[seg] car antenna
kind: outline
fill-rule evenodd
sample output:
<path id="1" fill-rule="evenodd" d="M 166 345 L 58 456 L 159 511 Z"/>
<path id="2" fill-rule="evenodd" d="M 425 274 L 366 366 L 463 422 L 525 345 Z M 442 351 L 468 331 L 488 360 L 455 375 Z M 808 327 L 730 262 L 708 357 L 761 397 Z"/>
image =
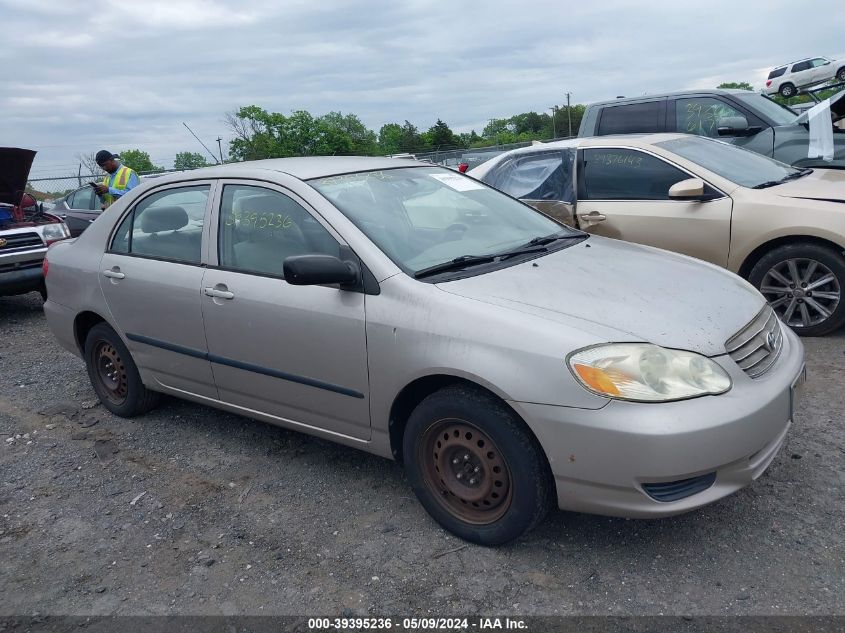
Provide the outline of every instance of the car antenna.
<path id="1" fill-rule="evenodd" d="M 217 165 L 221 164 L 220 160 L 216 157 L 191 129 L 184 121 L 183 124 L 194 137 L 206 150 L 215 162 Z"/>

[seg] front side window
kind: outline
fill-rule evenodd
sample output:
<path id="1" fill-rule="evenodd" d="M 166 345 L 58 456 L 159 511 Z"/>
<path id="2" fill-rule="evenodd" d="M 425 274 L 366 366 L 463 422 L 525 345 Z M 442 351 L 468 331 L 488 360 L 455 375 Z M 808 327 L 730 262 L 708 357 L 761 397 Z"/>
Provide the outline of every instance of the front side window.
<path id="1" fill-rule="evenodd" d="M 484 177 L 486 183 L 516 198 L 528 200 L 554 200 L 568 202 L 574 202 L 573 169 L 576 151 L 573 147 L 567 149 L 528 154 L 518 154 L 508 158 Z"/>
<path id="2" fill-rule="evenodd" d="M 409 274 L 467 255 L 485 256 L 516 248 L 535 238 L 554 234 L 580 236 L 580 232 L 565 228 L 524 204 L 510 198 L 485 184 L 447 169 L 435 167 L 414 167 L 354 173 L 311 180 L 309 184 L 330 201 L 376 245 L 401 268 Z"/>
<path id="3" fill-rule="evenodd" d="M 290 197 L 277 191 L 250 185 L 224 185 L 218 228 L 218 261 L 222 268 L 242 272 L 279 277 L 283 277 L 283 262 L 286 257 L 309 254 L 340 255 L 340 245 L 328 231 L 311 216 L 309 212 Z"/>
<path id="4" fill-rule="evenodd" d="M 827 59 L 823 58 L 816 58 L 812 60 L 812 66 L 814 67 L 818 67 L 826 65 L 830 63 Z"/>
<path id="5" fill-rule="evenodd" d="M 139 256 L 170 260 L 183 263 L 196 264 L 201 263 L 202 232 L 210 185 L 202 185 L 169 189 L 157 192 L 141 200 L 125 218 L 118 229 L 112 242 L 111 251 Z"/>
<path id="6" fill-rule="evenodd" d="M 668 189 L 676 183 L 689 178 L 686 173 L 658 158 L 637 150 L 610 148 L 595 148 L 584 150 L 584 167 L 583 171 L 584 187 L 581 198 L 588 200 L 669 200 Z"/>
<path id="7" fill-rule="evenodd" d="M 709 97 L 679 98 L 676 103 L 676 123 L 678 132 L 711 137 L 717 137 L 720 118 L 729 117 L 744 116 L 744 114 L 721 100 Z"/>
<path id="8" fill-rule="evenodd" d="M 605 107 L 601 114 L 598 135 L 635 133 L 650 133 L 663 131 L 663 127 L 660 122 L 660 115 L 661 107 L 664 102 L 660 101 L 629 104 Z"/>

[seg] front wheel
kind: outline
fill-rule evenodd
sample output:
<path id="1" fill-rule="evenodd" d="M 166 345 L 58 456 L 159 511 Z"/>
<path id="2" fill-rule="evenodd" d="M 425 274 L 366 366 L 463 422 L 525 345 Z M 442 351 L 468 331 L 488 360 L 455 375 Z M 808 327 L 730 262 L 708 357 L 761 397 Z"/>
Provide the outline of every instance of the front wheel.
<path id="1" fill-rule="evenodd" d="M 462 386 L 443 388 L 425 398 L 410 415 L 403 442 L 404 460 L 409 480 L 419 500 L 431 516 L 447 530 L 466 540 L 483 545 L 498 545 L 515 539 L 532 528 L 545 516 L 552 504 L 554 484 L 547 461 L 540 446 L 522 422 L 507 406 L 480 389 Z"/>
<path id="2" fill-rule="evenodd" d="M 837 79 L 842 82 L 845 82 L 845 67 L 839 69 L 837 75 Z"/>
<path id="3" fill-rule="evenodd" d="M 144 385 L 128 350 L 116 332 L 105 323 L 100 323 L 91 328 L 85 340 L 85 359 L 90 381 L 100 401 L 111 412 L 122 417 L 133 417 L 147 412 L 158 403 L 159 394 L 147 389 Z"/>
<path id="4" fill-rule="evenodd" d="M 845 286 L 845 259 L 840 252 L 821 245 L 809 243 L 799 243 L 778 247 L 763 256 L 752 269 L 749 280 L 764 296 L 781 319 L 801 336 L 823 336 L 836 330 L 845 323 L 845 303 L 842 299 L 842 291 Z"/>

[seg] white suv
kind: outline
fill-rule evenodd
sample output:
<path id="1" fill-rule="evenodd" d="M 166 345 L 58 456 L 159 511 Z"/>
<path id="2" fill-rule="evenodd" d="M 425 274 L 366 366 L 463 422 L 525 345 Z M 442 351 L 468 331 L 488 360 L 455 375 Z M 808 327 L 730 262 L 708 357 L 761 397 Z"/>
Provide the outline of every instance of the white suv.
<path id="1" fill-rule="evenodd" d="M 794 62 L 776 68 L 769 73 L 764 93 L 771 95 L 779 93 L 783 97 L 793 97 L 802 88 L 821 83 L 836 78 L 840 81 L 845 82 L 845 60 L 835 60 L 823 57 L 815 57 Z"/>

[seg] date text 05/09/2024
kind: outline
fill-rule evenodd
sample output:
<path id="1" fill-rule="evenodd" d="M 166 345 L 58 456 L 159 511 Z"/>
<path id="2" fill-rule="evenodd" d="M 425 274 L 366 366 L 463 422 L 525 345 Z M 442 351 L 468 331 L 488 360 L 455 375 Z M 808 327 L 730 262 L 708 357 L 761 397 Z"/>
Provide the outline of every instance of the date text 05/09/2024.
<path id="1" fill-rule="evenodd" d="M 367 630 L 424 631 L 475 630 L 515 630 L 528 631 L 528 625 L 524 620 L 513 618 L 486 617 L 468 618 L 398 618 L 354 617 L 352 618 L 309 618 L 307 627 L 311 630 L 351 630 L 356 631 Z"/>

